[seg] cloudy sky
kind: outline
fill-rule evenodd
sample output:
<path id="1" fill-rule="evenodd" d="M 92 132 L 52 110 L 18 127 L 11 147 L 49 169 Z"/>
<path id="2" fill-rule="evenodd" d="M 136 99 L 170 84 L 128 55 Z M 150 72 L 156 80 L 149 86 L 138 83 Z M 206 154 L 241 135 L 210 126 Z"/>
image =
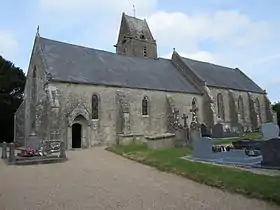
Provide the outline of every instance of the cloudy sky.
<path id="1" fill-rule="evenodd" d="M 116 42 L 122 12 L 133 15 L 132 3 L 136 5 L 136 17 L 147 19 L 152 32 L 158 43 L 158 49 L 160 57 L 170 57 L 173 48 L 182 55 L 191 58 L 241 69 L 264 89 L 266 89 L 272 101 L 278 101 L 280 97 L 280 45 L 278 41 L 280 36 L 280 0 L 172 0 L 60 0 L 31 0 L 27 1 L 13 0 L 0 0 L 0 54 L 20 67 L 26 72 L 28 65 L 37 26 L 40 25 L 40 34 L 44 37 L 71 43 L 114 52 L 115 48 L 113 46 Z"/>

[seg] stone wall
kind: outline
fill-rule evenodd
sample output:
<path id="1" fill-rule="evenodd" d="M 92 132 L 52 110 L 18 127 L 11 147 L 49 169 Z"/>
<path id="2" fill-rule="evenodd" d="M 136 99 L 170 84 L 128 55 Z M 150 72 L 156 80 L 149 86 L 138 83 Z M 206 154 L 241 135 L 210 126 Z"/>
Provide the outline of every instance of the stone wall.
<path id="1" fill-rule="evenodd" d="M 61 111 L 62 115 L 66 116 L 70 113 L 72 108 L 81 104 L 84 108 L 84 113 L 88 112 L 91 117 L 91 100 L 93 94 L 98 94 L 100 104 L 99 119 L 90 120 L 88 123 L 88 119 L 84 119 L 89 125 L 89 142 L 91 145 L 100 144 L 104 144 L 116 142 L 117 132 L 119 133 L 141 135 L 151 135 L 165 133 L 167 130 L 167 118 L 166 114 L 167 106 L 166 94 L 172 96 L 177 109 L 179 109 L 181 114 L 186 113 L 191 119 L 191 115 L 190 111 L 193 98 L 196 97 L 199 110 L 202 110 L 202 97 L 198 95 L 179 93 L 168 93 L 161 91 L 152 91 L 136 89 L 120 88 L 77 84 L 63 83 L 53 83 L 52 85 L 57 87 L 60 91 L 61 95 Z M 118 108 L 119 107 L 117 97 L 120 93 L 124 97 L 128 104 L 128 108 L 126 116 L 129 120 L 127 127 L 123 130 L 117 128 L 121 112 Z M 142 108 L 142 100 L 144 96 L 148 96 L 148 108 L 149 112 L 147 116 L 142 116 L 141 110 Z M 71 141 L 70 128 L 68 124 L 67 133 L 67 142 Z M 204 121 L 201 111 L 198 111 L 199 120 Z M 66 126 L 62 124 L 59 126 Z"/>
<path id="2" fill-rule="evenodd" d="M 157 46 L 156 42 L 149 41 L 137 39 L 137 38 L 130 39 L 128 38 L 123 38 L 127 41 L 124 43 L 120 42 L 119 44 L 118 42 L 117 53 L 117 54 L 121 54 L 131 56 L 141 57 L 145 57 L 144 54 L 144 48 L 146 48 L 146 54 L 145 54 L 147 58 L 157 58 Z"/>
<path id="3" fill-rule="evenodd" d="M 32 127 L 35 127 L 35 131 L 39 125 L 37 124 L 36 119 L 40 113 L 37 112 L 38 107 L 36 106 L 39 104 L 43 104 L 46 97 L 45 94 L 46 94 L 45 85 L 50 78 L 48 73 L 47 73 L 45 64 L 40 52 L 41 49 L 38 47 L 38 43 L 39 39 L 36 38 L 35 41 L 27 74 L 27 78 L 24 92 L 25 110 L 25 139 L 29 136 L 32 131 Z M 36 94 L 33 94 L 33 90 L 34 92 Z"/>
<path id="4" fill-rule="evenodd" d="M 25 102 L 23 101 L 19 107 L 15 114 L 15 120 L 14 124 L 15 128 L 14 133 L 14 142 L 21 146 L 24 145 L 25 141 Z"/>
<path id="5" fill-rule="evenodd" d="M 209 87 L 210 90 L 215 102 L 216 103 L 215 108 L 216 113 L 218 113 L 217 100 L 217 96 L 220 92 L 222 94 L 223 98 L 225 117 L 224 121 L 223 122 L 231 124 L 233 124 L 237 122 L 240 122 L 240 116 L 238 116 L 238 99 L 240 95 L 242 99 L 244 106 L 244 115 L 245 113 L 244 119 L 241 123 L 244 127 L 248 126 L 249 127 L 260 126 L 260 123 L 269 121 L 269 119 L 267 119 L 267 114 L 266 95 L 264 94 L 256 93 L 252 93 L 241 91 L 224 89 L 220 88 L 213 87 Z M 255 102 L 257 98 L 258 99 L 260 103 L 260 115 L 258 119 L 257 118 L 257 110 Z"/>

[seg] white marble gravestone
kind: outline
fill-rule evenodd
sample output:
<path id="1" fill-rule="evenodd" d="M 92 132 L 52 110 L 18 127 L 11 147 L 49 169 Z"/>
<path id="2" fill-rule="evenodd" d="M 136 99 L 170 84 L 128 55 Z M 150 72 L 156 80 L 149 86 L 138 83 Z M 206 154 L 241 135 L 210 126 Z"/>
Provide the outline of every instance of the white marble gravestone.
<path id="1" fill-rule="evenodd" d="M 263 140 L 273 139 L 274 138 L 278 138 L 279 136 L 279 126 L 277 124 L 273 123 L 264 123 L 263 125 L 262 123 L 261 129 L 263 136 Z"/>

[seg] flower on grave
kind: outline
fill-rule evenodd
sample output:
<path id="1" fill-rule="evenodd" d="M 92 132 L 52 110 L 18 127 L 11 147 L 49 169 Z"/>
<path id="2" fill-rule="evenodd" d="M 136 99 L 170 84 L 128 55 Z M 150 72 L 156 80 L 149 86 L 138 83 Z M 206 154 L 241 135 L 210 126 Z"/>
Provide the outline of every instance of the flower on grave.
<path id="1" fill-rule="evenodd" d="M 28 147 L 30 148 L 26 148 L 25 151 L 28 153 L 35 153 L 36 151 L 36 149 L 32 148 Z"/>

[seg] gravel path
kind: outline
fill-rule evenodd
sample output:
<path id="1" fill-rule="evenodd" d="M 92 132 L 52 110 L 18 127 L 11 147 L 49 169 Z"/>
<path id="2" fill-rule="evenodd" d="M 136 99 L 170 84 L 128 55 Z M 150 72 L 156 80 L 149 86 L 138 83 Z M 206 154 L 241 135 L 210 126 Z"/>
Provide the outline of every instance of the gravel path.
<path id="1" fill-rule="evenodd" d="M 60 164 L 56 164 L 32 166 L 7 166 L 0 160 L 0 210 L 59 210 L 63 209 L 68 210 L 106 210 L 116 210 L 121 209 L 132 210 L 169 209 L 184 210 L 199 209 L 216 210 L 220 209 L 225 210 L 229 209 L 238 210 L 246 209 L 263 210 L 272 210 L 280 208 L 271 204 L 253 199 L 249 199 L 239 195 L 230 194 L 174 175 L 161 172 L 149 167 L 131 161 L 106 151 L 101 148 L 93 148 L 93 149 L 73 151 L 67 153 L 69 161 Z"/>

